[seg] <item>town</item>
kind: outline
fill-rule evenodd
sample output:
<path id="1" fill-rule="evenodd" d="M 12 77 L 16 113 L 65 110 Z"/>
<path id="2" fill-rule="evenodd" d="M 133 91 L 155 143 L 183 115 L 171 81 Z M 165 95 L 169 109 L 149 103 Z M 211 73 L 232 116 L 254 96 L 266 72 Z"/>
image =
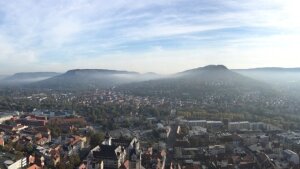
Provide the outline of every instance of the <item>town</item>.
<path id="1" fill-rule="evenodd" d="M 300 18 L 300 0 L 104 0 L 0 0 L 0 169 L 300 169 Z"/>
<path id="2" fill-rule="evenodd" d="M 120 168 L 131 169 L 190 169 L 295 169 L 299 168 L 300 134 L 299 130 L 287 130 L 281 125 L 265 119 L 241 117 L 233 114 L 219 113 L 192 112 L 188 113 L 182 110 L 190 110 L 192 105 L 196 105 L 193 101 L 173 100 L 165 98 L 157 98 L 134 96 L 109 90 L 100 91 L 96 90 L 84 94 L 62 93 L 36 93 L 26 94 L 14 98 L 15 106 L 26 100 L 28 105 L 23 105 L 23 111 L 11 110 L 0 112 L 0 168 L 15 169 L 23 168 L 32 169 L 52 168 L 105 169 L 115 169 Z M 26 110 L 29 105 L 37 106 L 30 111 Z"/>

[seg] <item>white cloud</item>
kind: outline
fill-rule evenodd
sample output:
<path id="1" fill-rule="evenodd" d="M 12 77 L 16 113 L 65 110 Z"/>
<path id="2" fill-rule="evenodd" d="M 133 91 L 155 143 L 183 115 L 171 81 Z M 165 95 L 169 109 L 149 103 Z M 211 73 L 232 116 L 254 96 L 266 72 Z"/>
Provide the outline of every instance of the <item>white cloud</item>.
<path id="1" fill-rule="evenodd" d="M 52 0 L 40 1 L 29 0 L 25 1 L 10 1 L 0 0 L 0 64 L 7 67 L 0 67 L 0 72 L 13 72 L 17 70 L 63 70 L 84 67 L 127 69 L 139 71 L 156 71 L 166 73 L 170 73 L 193 67 L 202 66 L 206 64 L 226 64 L 230 67 L 248 67 L 271 66 L 297 66 L 295 61 L 299 55 L 300 13 L 298 9 L 300 2 L 296 0 L 254 0 L 202 1 L 164 0 L 160 1 L 146 0 L 141 1 L 131 0 L 116 0 L 109 2 L 105 0 L 84 0 L 64 1 L 58 0 L 54 2 Z M 165 39 L 174 42 L 181 38 L 182 42 L 169 49 L 167 45 L 160 41 Z M 237 30 L 223 39 L 225 35 L 217 30 L 236 28 Z M 135 48 L 135 44 L 142 44 L 151 40 L 158 42 L 145 44 L 145 49 Z M 240 28 L 254 29 L 250 32 L 239 32 Z M 216 35 L 205 35 L 206 31 L 216 31 Z M 194 43 L 189 48 L 188 43 Z M 256 32 L 256 28 L 262 32 Z"/>
<path id="2" fill-rule="evenodd" d="M 0 65 L 9 65 L 20 66 L 20 65 L 36 63 L 38 59 L 36 52 L 31 50 L 19 50 L 15 45 L 10 42 L 5 38 L 3 37 L 4 36 L 0 37 Z"/>

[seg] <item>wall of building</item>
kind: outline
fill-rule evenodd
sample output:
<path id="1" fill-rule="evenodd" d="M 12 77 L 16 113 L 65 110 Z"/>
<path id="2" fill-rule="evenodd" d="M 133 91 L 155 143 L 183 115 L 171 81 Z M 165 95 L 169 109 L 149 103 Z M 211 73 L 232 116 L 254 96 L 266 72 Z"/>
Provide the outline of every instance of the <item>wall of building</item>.
<path id="1" fill-rule="evenodd" d="M 21 159 L 17 161 L 11 165 L 6 168 L 8 169 L 21 169 L 21 168 L 26 166 L 27 164 L 26 158 L 22 158 L 24 159 Z"/>

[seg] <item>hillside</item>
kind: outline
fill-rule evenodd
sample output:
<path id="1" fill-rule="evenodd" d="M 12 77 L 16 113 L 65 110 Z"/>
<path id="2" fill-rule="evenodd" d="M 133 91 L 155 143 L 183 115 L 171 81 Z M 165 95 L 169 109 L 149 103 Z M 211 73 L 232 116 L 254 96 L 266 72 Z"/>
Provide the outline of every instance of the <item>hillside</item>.
<path id="1" fill-rule="evenodd" d="M 109 88 L 114 86 L 117 85 L 134 81 L 139 74 L 135 72 L 121 71 L 114 70 L 98 69 L 73 69 L 75 70 L 70 70 L 63 74 L 44 80 L 31 84 L 31 86 L 43 88 L 64 89 L 78 89 L 99 88 Z"/>
<path id="2" fill-rule="evenodd" d="M 151 95 L 155 94 L 168 96 L 175 97 L 190 97 L 194 98 L 199 96 L 203 96 L 207 94 L 212 95 L 232 95 L 249 94 L 258 92 L 262 92 L 264 90 L 269 91 L 271 90 L 267 90 L 268 86 L 263 83 L 243 76 L 228 69 L 222 65 L 209 65 L 209 66 L 193 69 L 178 73 L 174 75 L 167 78 L 136 83 L 131 84 L 122 86 L 121 89 L 130 91 L 136 94 L 147 95 Z"/>
<path id="3" fill-rule="evenodd" d="M 264 68 L 244 69 L 240 69 L 232 70 L 245 76 L 246 76 L 272 84 L 276 83 L 279 84 L 284 84 L 296 82 L 300 82 L 300 68 L 286 68 L 273 67 L 269 68 Z"/>
<path id="4" fill-rule="evenodd" d="M 255 113 L 264 112 L 269 112 L 278 113 L 282 111 L 287 104 L 295 104 L 292 99 L 288 100 L 285 96 L 281 95 L 278 91 L 274 90 L 267 84 L 244 76 L 232 71 L 221 65 L 209 65 L 209 66 L 193 69 L 178 73 L 170 77 L 161 79 L 122 85 L 116 89 L 136 95 L 164 98 L 178 99 L 188 101 L 196 100 L 195 104 L 204 109 L 209 110 L 213 109 L 219 111 L 228 111 L 235 112 L 246 111 Z M 289 112 L 295 113 L 296 109 Z"/>
<path id="5" fill-rule="evenodd" d="M 6 85 L 19 85 L 26 84 L 43 80 L 59 75 L 59 73 L 53 72 L 20 72 L 22 73 L 17 73 L 11 76 L 7 76 L 1 80 L 1 84 Z"/>
<path id="6" fill-rule="evenodd" d="M 292 96 L 300 99 L 300 68 L 256 68 L 252 69 L 246 69 L 232 70 L 243 75 L 257 80 L 262 81 L 268 84 L 274 88 L 275 88 L 283 94 Z"/>
<path id="7" fill-rule="evenodd" d="M 8 75 L 0 75 L 0 80 L 5 79 L 7 76 Z"/>

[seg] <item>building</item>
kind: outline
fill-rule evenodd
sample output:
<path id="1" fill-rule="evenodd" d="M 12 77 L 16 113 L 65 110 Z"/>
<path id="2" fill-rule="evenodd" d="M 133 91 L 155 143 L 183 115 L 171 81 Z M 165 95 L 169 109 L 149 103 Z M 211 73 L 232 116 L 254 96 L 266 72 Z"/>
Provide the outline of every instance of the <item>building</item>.
<path id="1" fill-rule="evenodd" d="M 36 109 L 32 111 L 32 115 L 33 114 L 37 116 L 43 116 L 49 118 L 59 117 L 63 118 L 71 115 L 75 115 L 71 112 L 65 111 L 44 111 L 36 110 Z"/>
<path id="2" fill-rule="evenodd" d="M 219 129 L 223 127 L 223 122 L 221 121 L 207 121 L 207 124 L 206 125 L 208 129 Z"/>
<path id="3" fill-rule="evenodd" d="M 181 119 L 180 124 L 184 124 L 190 126 L 190 127 L 195 126 L 206 127 L 207 121 L 205 120 L 182 120 Z"/>
<path id="4" fill-rule="evenodd" d="M 48 121 L 46 117 L 32 115 L 28 115 L 30 116 L 23 117 L 15 120 L 16 123 L 19 123 L 23 125 L 32 126 L 44 126 L 46 125 Z"/>
<path id="5" fill-rule="evenodd" d="M 207 121 L 205 120 L 189 120 L 188 122 L 187 120 L 187 125 L 190 126 L 195 126 L 206 127 Z"/>
<path id="6" fill-rule="evenodd" d="M 126 154 L 125 149 L 121 148 L 121 146 L 109 145 L 100 145 L 91 150 L 90 154 L 88 156 L 87 168 L 90 169 L 116 169 L 118 168 L 124 163 Z"/>
<path id="7" fill-rule="evenodd" d="M 6 121 L 11 119 L 12 118 L 14 117 L 11 115 L 0 115 L 0 124 Z"/>
<path id="8" fill-rule="evenodd" d="M 207 129 L 199 126 L 195 126 L 190 130 L 189 131 L 189 137 L 198 136 L 202 136 L 206 134 L 207 134 Z"/>
<path id="9" fill-rule="evenodd" d="M 266 124 L 262 122 L 252 122 L 254 123 L 250 123 L 250 129 L 255 131 L 262 130 L 266 130 L 267 128 L 267 124 Z"/>
<path id="10" fill-rule="evenodd" d="M 41 169 L 43 168 L 35 164 L 33 165 L 32 165 L 26 169 Z"/>
<path id="11" fill-rule="evenodd" d="M 75 136 L 72 136 L 68 139 L 66 144 L 64 145 L 64 149 L 66 150 L 68 155 L 78 154 L 80 151 L 81 150 L 86 147 L 86 143 L 87 141 L 86 137 L 84 137 L 73 135 Z"/>
<path id="12" fill-rule="evenodd" d="M 87 169 L 86 163 L 84 161 L 83 164 L 82 162 L 78 168 L 79 169 Z"/>
<path id="13" fill-rule="evenodd" d="M 29 127 L 27 126 L 25 126 L 20 124 L 14 125 L 10 125 L 0 124 L 0 131 L 11 132 L 18 132 L 16 133 L 20 132 L 20 131 L 25 129 Z"/>
<path id="14" fill-rule="evenodd" d="M 290 150 L 284 150 L 282 154 L 283 156 L 283 158 L 292 163 L 295 165 L 298 165 L 299 163 L 299 155 L 296 153 Z"/>
<path id="15" fill-rule="evenodd" d="M 26 165 L 27 167 L 27 159 L 25 158 L 21 158 L 23 159 L 18 160 L 14 162 L 15 161 L 8 160 L 4 161 L 4 164 L 7 169 L 21 169 L 25 167 Z"/>
<path id="16" fill-rule="evenodd" d="M 2 148 L 5 144 L 5 142 L 2 136 L 0 136 L 0 146 L 2 146 Z"/>
<path id="17" fill-rule="evenodd" d="M 225 146 L 223 145 L 211 145 L 213 146 L 209 146 L 208 151 L 208 156 L 214 156 L 218 155 L 225 154 Z"/>
<path id="18" fill-rule="evenodd" d="M 82 117 L 63 117 L 65 118 L 58 117 L 54 117 L 56 118 L 51 118 L 49 121 L 50 124 L 55 125 L 61 126 L 64 125 L 85 125 L 87 124 L 86 120 Z"/>
<path id="19" fill-rule="evenodd" d="M 163 150 L 153 149 L 153 147 L 148 147 L 147 150 L 144 151 L 142 155 L 141 160 L 142 165 L 141 169 L 144 168 L 149 169 L 147 168 L 163 169 L 165 168 L 166 158 L 166 152 Z M 141 168 L 136 168 L 139 169 Z"/>
<path id="20" fill-rule="evenodd" d="M 97 146 L 93 149 L 90 152 L 87 158 L 87 163 L 86 165 L 87 169 L 99 169 L 97 168 L 106 169 L 115 169 L 128 166 L 129 167 L 134 169 L 135 168 L 141 168 L 141 158 L 140 145 L 139 141 L 135 138 L 131 140 L 123 139 L 125 138 L 113 139 L 107 132 L 105 138 L 105 139 L 102 143 L 102 145 Z"/>
<path id="21" fill-rule="evenodd" d="M 228 125 L 228 130 L 231 131 L 236 131 L 245 130 L 249 130 L 250 128 L 250 123 L 247 121 L 241 121 L 239 122 L 229 122 Z"/>

